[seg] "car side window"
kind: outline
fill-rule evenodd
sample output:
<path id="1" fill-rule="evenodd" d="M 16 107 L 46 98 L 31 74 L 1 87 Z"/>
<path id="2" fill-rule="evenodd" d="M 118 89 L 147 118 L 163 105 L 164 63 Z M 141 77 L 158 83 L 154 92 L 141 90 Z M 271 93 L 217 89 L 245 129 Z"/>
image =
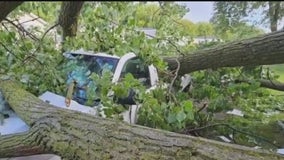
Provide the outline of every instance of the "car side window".
<path id="1" fill-rule="evenodd" d="M 150 78 L 148 66 L 144 64 L 142 60 L 136 57 L 127 61 L 123 67 L 122 72 L 120 78 L 124 78 L 124 77 L 127 73 L 131 73 L 135 79 L 138 79 L 141 83 L 147 87 L 149 87 L 151 86 L 150 82 Z"/>

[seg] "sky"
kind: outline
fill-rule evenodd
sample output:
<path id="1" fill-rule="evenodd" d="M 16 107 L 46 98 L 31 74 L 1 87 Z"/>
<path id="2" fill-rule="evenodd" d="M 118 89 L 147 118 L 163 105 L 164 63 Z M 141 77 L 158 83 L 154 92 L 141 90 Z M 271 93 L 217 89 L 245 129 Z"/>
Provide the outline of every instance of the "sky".
<path id="1" fill-rule="evenodd" d="M 192 1 L 190 2 L 180 2 L 178 3 L 186 4 L 187 7 L 189 7 L 190 11 L 186 14 L 184 18 L 190 20 L 195 23 L 198 22 L 202 21 L 209 22 L 210 19 L 213 15 L 213 1 L 208 2 L 204 1 L 195 1 L 197 2 Z"/>

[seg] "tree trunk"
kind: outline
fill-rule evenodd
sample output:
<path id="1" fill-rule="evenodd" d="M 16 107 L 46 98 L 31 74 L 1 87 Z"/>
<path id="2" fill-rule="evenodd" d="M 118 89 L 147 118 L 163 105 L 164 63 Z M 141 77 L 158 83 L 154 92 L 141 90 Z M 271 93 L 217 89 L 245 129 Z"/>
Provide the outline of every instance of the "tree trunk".
<path id="1" fill-rule="evenodd" d="M 280 8 L 281 2 L 277 1 L 279 2 L 274 2 L 270 1 L 269 4 L 269 16 L 270 26 L 271 32 L 273 32 L 277 31 L 278 22 L 280 15 L 279 17 L 280 12 Z"/>
<path id="2" fill-rule="evenodd" d="M 80 12 L 81 9 L 84 3 L 84 1 L 64 1 L 61 6 L 60 15 L 59 14 L 59 19 L 58 21 L 63 30 L 63 39 L 64 41 L 66 37 L 72 37 L 76 36 L 78 24 L 78 19 Z"/>
<path id="3" fill-rule="evenodd" d="M 0 22 L 5 18 L 7 17 L 10 12 L 11 12 L 25 1 L 1 1 L 0 4 L 1 9 L 0 14 Z"/>
<path id="4" fill-rule="evenodd" d="M 283 158 L 282 156 L 263 150 L 257 150 L 242 146 L 229 144 L 165 131 L 134 125 L 130 125 L 124 122 L 97 117 L 74 111 L 54 107 L 42 101 L 30 93 L 20 88 L 20 86 L 14 82 L 10 81 L 1 81 L 0 88 L 6 100 L 13 109 L 31 128 L 28 133 L 5 136 L 0 136 L 0 157 L 9 157 L 27 155 L 31 155 L 41 153 L 51 153 L 56 154 L 65 159 L 78 159 L 82 160 L 99 159 L 219 159 L 270 159 L 270 160 Z"/>
<path id="5" fill-rule="evenodd" d="M 248 39 L 228 43 L 214 47 L 208 48 L 191 53 L 183 56 L 175 57 L 166 57 L 162 58 L 168 63 L 170 70 L 176 70 L 178 63 L 177 65 L 176 58 L 180 63 L 180 68 L 178 74 L 182 75 L 188 73 L 209 68 L 213 69 L 221 67 L 229 67 L 252 66 L 262 65 L 279 64 L 284 63 L 284 31 L 278 31 Z"/>

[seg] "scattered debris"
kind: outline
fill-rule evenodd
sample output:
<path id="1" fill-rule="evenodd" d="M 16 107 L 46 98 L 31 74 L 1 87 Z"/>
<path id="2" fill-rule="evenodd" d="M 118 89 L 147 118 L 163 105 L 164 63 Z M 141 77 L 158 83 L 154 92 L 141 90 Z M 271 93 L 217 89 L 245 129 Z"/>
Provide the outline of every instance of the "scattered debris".
<path id="1" fill-rule="evenodd" d="M 181 77 L 181 81 L 180 86 L 182 87 L 180 91 L 185 91 L 185 92 L 191 89 L 192 85 L 191 82 L 192 84 L 192 79 L 190 75 L 189 74 L 185 74 L 185 75 Z"/>
<path id="2" fill-rule="evenodd" d="M 252 148 L 256 149 L 261 149 L 263 147 L 256 146 Z"/>
<path id="3" fill-rule="evenodd" d="M 226 142 L 230 143 L 231 141 L 231 140 L 224 136 L 218 136 L 219 138 Z"/>
<path id="4" fill-rule="evenodd" d="M 245 115 L 242 113 L 243 112 L 237 109 L 233 109 L 232 111 L 229 111 L 225 113 L 239 116 L 243 117 Z"/>
<path id="5" fill-rule="evenodd" d="M 280 148 L 282 149 L 278 149 L 277 152 L 277 153 L 282 154 L 284 155 L 284 148 Z"/>

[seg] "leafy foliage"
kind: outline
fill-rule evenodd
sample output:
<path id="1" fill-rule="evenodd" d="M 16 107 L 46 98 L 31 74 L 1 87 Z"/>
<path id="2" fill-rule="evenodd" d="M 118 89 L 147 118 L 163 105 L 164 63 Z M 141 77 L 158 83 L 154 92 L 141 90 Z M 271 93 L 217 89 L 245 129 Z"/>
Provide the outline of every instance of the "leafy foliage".
<path id="1" fill-rule="evenodd" d="M 241 109 L 245 114 L 245 119 L 232 118 L 227 122 L 239 128 L 244 128 L 269 121 L 268 113 L 281 106 L 283 98 L 272 96 L 270 92 L 259 87 L 258 79 L 273 79 L 278 78 L 263 67 L 222 68 L 222 69 L 200 71 L 192 74 L 193 80 L 193 88 L 188 93 L 179 91 L 169 92 L 168 88 L 163 86 L 172 80 L 171 74 L 166 71 L 166 64 L 161 60 L 160 55 L 174 55 L 212 46 L 219 44 L 220 42 L 207 43 L 199 45 L 191 43 L 191 38 L 198 36 L 217 36 L 228 41 L 236 39 L 245 38 L 263 33 L 263 31 L 248 25 L 242 21 L 242 16 L 246 15 L 242 9 L 248 4 L 225 2 L 216 2 L 219 12 L 215 14 L 213 23 L 199 23 L 195 24 L 182 18 L 187 11 L 186 7 L 170 2 L 162 2 L 158 5 L 154 4 L 123 2 L 85 2 L 79 20 L 80 28 L 76 37 L 67 39 L 63 46 L 66 51 L 81 49 L 97 52 L 104 52 L 121 56 L 129 52 L 134 52 L 147 64 L 154 64 L 158 69 L 160 73 L 165 73 L 166 77 L 161 77 L 161 82 L 156 89 L 146 92 L 146 88 L 130 74 L 125 76 L 123 80 L 116 84 L 111 83 L 111 73 L 107 72 L 100 76 L 95 74 L 90 77 L 99 89 L 88 87 L 89 100 L 99 96 L 106 116 L 121 119 L 118 115 L 127 108 L 114 102 L 114 95 L 118 97 L 124 97 L 129 93 L 130 89 L 134 89 L 136 93 L 135 101 L 142 106 L 139 112 L 138 124 L 173 131 L 181 131 L 187 128 L 194 129 L 214 122 L 214 115 L 235 108 Z M 66 73 L 73 69 L 68 65 L 66 70 L 62 69 L 63 58 L 56 44 L 50 36 L 46 36 L 42 41 L 36 41 L 18 31 L 12 26 L 3 23 L 0 32 L 0 63 L 1 67 L 0 74 L 17 79 L 31 92 L 38 95 L 47 90 L 63 95 L 66 95 Z M 34 13 L 51 23 L 55 23 L 60 3 L 56 2 L 25 2 L 13 15 L 20 14 L 19 10 Z M 146 34 L 136 29 L 143 27 L 153 27 L 157 29 L 156 37 L 147 38 Z M 208 105 L 204 114 L 199 106 L 202 100 L 207 101 Z M 179 45 L 179 41 L 188 36 L 190 41 L 183 46 Z M 250 81 L 252 85 L 235 82 L 240 79 Z M 229 133 L 229 130 L 218 130 L 216 134 Z M 175 82 L 174 89 L 179 90 L 178 82 Z M 240 137 L 245 141 L 248 137 Z M 93 103 L 88 101 L 89 106 Z"/>

